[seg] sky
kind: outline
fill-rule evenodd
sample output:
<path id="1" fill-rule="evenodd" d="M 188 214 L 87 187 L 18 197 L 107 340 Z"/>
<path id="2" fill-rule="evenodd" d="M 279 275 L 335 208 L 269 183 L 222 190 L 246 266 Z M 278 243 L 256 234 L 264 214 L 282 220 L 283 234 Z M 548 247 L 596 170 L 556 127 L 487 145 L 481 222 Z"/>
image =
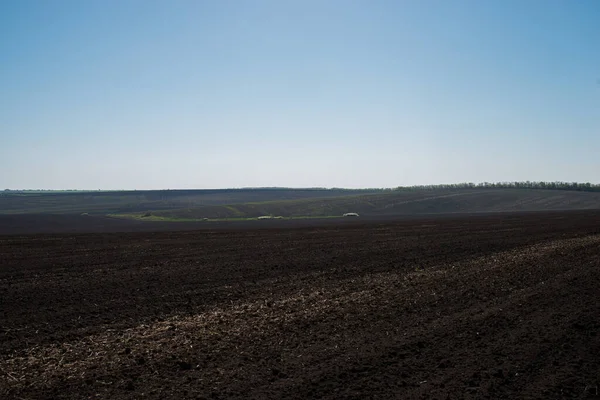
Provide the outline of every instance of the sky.
<path id="1" fill-rule="evenodd" d="M 600 183 L 600 2 L 593 0 L 160 0 L 0 0 L 0 189 L 162 189 L 256 187 L 392 187 L 425 184 L 495 181 L 571 181 Z"/>

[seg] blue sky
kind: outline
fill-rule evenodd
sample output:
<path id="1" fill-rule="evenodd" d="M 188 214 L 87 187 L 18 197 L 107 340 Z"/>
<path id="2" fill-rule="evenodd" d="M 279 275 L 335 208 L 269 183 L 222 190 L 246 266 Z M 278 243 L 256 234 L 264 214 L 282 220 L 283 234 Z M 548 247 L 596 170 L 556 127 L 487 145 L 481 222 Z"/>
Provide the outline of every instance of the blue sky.
<path id="1" fill-rule="evenodd" d="M 566 1 L 540 0 L 417 0 L 317 0 L 313 1 L 249 0 L 101 0 L 0 0 L 0 187 L 54 189 L 138 189 L 273 186 L 304 187 L 385 187 L 437 183 L 529 180 L 600 181 L 600 2 L 594 0 Z"/>

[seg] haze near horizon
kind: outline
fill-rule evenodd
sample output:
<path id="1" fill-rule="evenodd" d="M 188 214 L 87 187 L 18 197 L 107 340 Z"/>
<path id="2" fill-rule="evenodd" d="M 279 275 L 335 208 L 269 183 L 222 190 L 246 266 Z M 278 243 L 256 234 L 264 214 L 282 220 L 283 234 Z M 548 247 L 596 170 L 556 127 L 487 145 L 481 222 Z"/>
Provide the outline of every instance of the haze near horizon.
<path id="1" fill-rule="evenodd" d="M 600 50 L 600 3 L 593 1 L 349 1 L 125 1 L 7 0 L 0 2 L 0 189 L 131 189 L 261 187 L 388 187 L 456 182 L 537 181 L 600 182 Z"/>

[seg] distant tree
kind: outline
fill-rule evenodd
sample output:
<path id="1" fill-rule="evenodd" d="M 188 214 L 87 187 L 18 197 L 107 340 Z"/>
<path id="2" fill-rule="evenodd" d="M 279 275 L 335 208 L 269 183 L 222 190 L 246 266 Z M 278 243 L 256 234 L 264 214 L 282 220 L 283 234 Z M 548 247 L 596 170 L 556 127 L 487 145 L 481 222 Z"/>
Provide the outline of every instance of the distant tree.
<path id="1" fill-rule="evenodd" d="M 584 191 L 591 192 L 600 192 L 600 184 L 592 184 L 588 182 L 584 183 L 555 181 L 556 182 L 539 182 L 525 181 L 523 182 L 515 181 L 513 182 L 495 182 L 497 183 L 484 182 L 476 184 L 472 183 L 439 184 L 437 185 L 419 185 L 404 187 L 398 187 L 392 190 L 403 191 L 432 190 L 456 190 L 477 188 L 484 189 L 502 188 L 505 189 L 535 189 L 558 190 Z"/>

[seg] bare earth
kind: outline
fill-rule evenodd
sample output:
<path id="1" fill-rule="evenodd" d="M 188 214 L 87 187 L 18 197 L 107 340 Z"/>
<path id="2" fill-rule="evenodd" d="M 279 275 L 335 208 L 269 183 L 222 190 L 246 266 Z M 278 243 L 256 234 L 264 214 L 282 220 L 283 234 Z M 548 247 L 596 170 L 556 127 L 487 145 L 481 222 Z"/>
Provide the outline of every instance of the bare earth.
<path id="1" fill-rule="evenodd" d="M 312 226 L 250 229 L 246 226 L 229 226 L 223 230 L 78 234 L 0 235 L 0 399 L 111 398 L 243 399 L 372 398 L 475 399 L 484 398 L 527 399 L 600 398 L 600 211 L 581 212 L 518 214 L 319 223 Z"/>

